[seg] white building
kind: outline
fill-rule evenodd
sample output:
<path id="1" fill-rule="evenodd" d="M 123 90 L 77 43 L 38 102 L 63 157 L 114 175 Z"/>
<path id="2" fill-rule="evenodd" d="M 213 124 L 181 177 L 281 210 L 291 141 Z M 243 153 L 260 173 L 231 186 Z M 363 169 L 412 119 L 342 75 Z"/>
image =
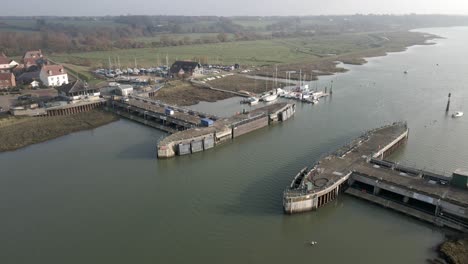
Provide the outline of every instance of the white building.
<path id="1" fill-rule="evenodd" d="M 116 88 L 116 92 L 118 95 L 125 96 L 125 97 L 133 93 L 133 86 L 129 85 L 120 85 Z"/>
<path id="2" fill-rule="evenodd" d="M 13 60 L 12 60 L 9 58 L 4 54 L 0 54 L 0 72 L 11 72 L 11 70 L 17 66 L 18 66 L 18 63 Z"/>
<path id="3" fill-rule="evenodd" d="M 60 86 L 64 84 L 68 84 L 68 75 L 62 65 L 44 65 L 41 70 L 40 75 L 40 79 L 45 86 L 51 86 L 55 87 Z"/>

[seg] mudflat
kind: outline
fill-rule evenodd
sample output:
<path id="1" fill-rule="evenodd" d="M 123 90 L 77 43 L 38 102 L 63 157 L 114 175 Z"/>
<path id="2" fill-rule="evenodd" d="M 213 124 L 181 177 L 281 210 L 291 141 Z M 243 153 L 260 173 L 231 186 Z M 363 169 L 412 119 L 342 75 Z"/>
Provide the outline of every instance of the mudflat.
<path id="1" fill-rule="evenodd" d="M 11 151 L 31 145 L 49 140 L 75 132 L 91 129 L 116 121 L 119 119 L 116 115 L 102 110 L 93 110 L 93 111 L 66 116 L 50 117 L 18 117 L 6 116 L 0 119 L 0 152 Z"/>

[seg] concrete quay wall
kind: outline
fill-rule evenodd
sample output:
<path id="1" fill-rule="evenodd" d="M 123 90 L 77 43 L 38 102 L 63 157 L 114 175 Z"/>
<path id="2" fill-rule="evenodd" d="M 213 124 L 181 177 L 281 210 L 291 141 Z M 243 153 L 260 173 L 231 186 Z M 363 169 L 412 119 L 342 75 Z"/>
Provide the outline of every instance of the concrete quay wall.
<path id="1" fill-rule="evenodd" d="M 331 201 L 335 200 L 339 193 L 343 189 L 343 185 L 347 184 L 347 182 L 350 177 L 352 173 L 350 172 L 340 179 L 329 186 L 317 192 L 312 193 L 304 192 L 303 194 L 291 195 L 285 195 L 283 201 L 283 208 L 285 213 L 290 214 L 298 213 L 303 212 L 315 210 L 325 205 Z"/>
<path id="2" fill-rule="evenodd" d="M 463 232 L 468 232 L 468 226 L 454 221 L 441 215 L 434 215 L 412 208 L 390 200 L 365 192 L 356 189 L 350 188 L 345 191 L 345 193 L 365 200 L 402 213 L 407 215 L 430 223 L 442 227 L 447 227 Z"/>
<path id="3" fill-rule="evenodd" d="M 392 183 L 388 183 L 383 180 L 378 180 L 367 177 L 359 173 L 353 173 L 352 177 L 350 180 L 350 185 L 352 185 L 354 181 L 357 181 L 374 187 L 373 195 L 379 194 L 381 190 L 386 190 L 393 193 L 403 196 L 407 203 L 409 198 L 423 202 L 435 206 L 438 213 L 442 213 L 445 212 L 455 216 L 463 218 L 468 219 L 468 210 L 464 207 L 443 199 L 443 198 L 433 195 L 416 191 L 415 189 L 409 189 L 409 187 L 399 186 Z"/>
<path id="4" fill-rule="evenodd" d="M 191 154 L 210 149 L 218 145 L 229 141 L 243 135 L 265 127 L 279 121 L 284 121 L 290 118 L 295 112 L 295 104 L 286 104 L 285 106 L 275 111 L 268 114 L 262 113 L 247 119 L 231 123 L 220 120 L 216 121 L 212 127 L 206 127 L 194 128 L 179 132 L 168 138 L 163 140 L 158 144 L 157 149 L 158 158 L 162 159 Z M 201 144 L 203 148 L 200 147 Z"/>

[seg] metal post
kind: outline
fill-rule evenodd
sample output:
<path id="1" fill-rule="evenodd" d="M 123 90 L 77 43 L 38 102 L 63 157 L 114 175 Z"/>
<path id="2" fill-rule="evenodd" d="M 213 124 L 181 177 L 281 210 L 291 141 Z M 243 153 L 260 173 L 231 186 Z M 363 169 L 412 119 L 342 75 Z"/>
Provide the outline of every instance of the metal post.
<path id="1" fill-rule="evenodd" d="M 448 100 L 446 108 L 446 112 L 449 112 L 450 104 L 451 93 L 449 93 L 448 96 Z"/>

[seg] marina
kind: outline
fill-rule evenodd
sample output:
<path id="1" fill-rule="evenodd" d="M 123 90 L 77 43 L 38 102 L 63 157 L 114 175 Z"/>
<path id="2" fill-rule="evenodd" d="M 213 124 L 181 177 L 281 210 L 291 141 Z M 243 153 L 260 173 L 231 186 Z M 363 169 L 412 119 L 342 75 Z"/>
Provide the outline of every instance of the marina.
<path id="1" fill-rule="evenodd" d="M 334 80 L 333 96 L 325 97 L 316 105 L 296 103 L 294 118 L 235 138 L 233 144 L 220 144 L 216 148 L 190 155 L 155 161 L 157 140 L 169 136 L 165 131 L 144 125 L 144 116 L 137 122 L 124 118 L 111 124 L 0 155 L 0 163 L 6 174 L 1 178 L 2 236 L 3 260 L 7 263 L 32 263 L 39 259 L 51 263 L 85 263 L 94 258 L 111 263 L 185 263 L 189 262 L 254 263 L 282 263 L 294 261 L 309 261 L 329 263 L 424 263 L 437 256 L 434 250 L 451 230 L 387 209 L 402 206 L 407 209 L 417 201 L 411 200 L 405 205 L 401 196 L 388 200 L 390 194 L 382 190 L 375 196 L 372 187 L 357 184 L 342 188 L 336 197 L 314 211 L 291 215 L 284 214 L 282 195 L 286 186 L 290 186 L 295 175 L 306 166 L 312 165 L 340 147 L 365 134 L 367 130 L 383 126 L 394 120 L 408 120 L 409 139 L 383 160 L 375 157 L 369 165 L 369 174 L 357 180 L 375 185 L 374 169 L 396 176 L 387 179 L 401 179 L 391 185 L 406 191 L 413 181 L 424 181 L 424 186 L 433 186 L 434 175 L 450 177 L 457 168 L 468 168 L 467 127 L 466 117 L 452 118 L 454 111 L 463 111 L 458 100 L 466 97 L 466 60 L 456 58 L 466 58 L 467 29 L 440 29 L 422 30 L 442 36 L 437 45 L 410 48 L 405 52 L 369 59 L 366 65 L 348 67 L 349 72 L 333 76 L 320 77 L 319 86 L 323 87 Z M 196 110 L 202 113 L 212 113 L 221 118 L 228 118 L 246 106 L 239 105 L 239 97 L 201 105 Z M 448 91 L 454 93 L 452 110 L 444 114 Z M 363 198 L 358 199 L 342 190 L 359 193 Z M 402 65 L 409 65 L 409 75 L 402 74 Z M 316 182 L 318 186 L 326 184 L 324 179 Z M 425 176 L 417 177 L 409 169 Z M 137 118 L 139 114 L 133 113 L 129 117 Z M 447 188 L 436 182 L 435 187 Z"/>

